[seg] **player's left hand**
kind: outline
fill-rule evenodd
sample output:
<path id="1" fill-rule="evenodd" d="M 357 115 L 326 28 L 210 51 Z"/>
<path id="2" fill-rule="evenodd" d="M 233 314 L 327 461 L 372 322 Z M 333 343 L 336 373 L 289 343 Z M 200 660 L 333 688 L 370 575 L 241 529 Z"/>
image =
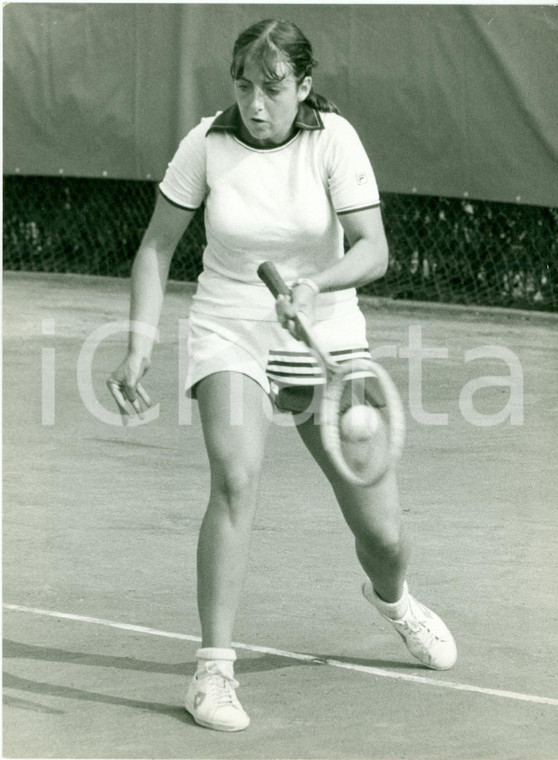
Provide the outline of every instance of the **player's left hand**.
<path id="1" fill-rule="evenodd" d="M 313 289 L 302 283 L 291 288 L 291 296 L 279 295 L 276 301 L 276 312 L 280 323 L 286 329 L 297 339 L 301 339 L 297 332 L 296 322 L 293 319 L 299 314 L 303 314 L 308 322 L 312 324 L 314 320 L 315 304 L 316 295 Z"/>

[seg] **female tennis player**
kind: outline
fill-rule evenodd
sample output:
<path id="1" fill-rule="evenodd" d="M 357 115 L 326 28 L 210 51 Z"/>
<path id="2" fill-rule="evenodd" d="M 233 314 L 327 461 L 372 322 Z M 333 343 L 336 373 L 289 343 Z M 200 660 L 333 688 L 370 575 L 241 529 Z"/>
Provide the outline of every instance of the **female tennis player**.
<path id="1" fill-rule="evenodd" d="M 388 259 L 377 185 L 370 162 L 354 129 L 327 100 L 313 92 L 311 43 L 293 23 L 265 19 L 241 33 L 234 46 L 231 70 L 234 86 L 235 105 L 202 122 L 187 134 L 167 168 L 153 215 L 132 267 L 129 347 L 126 357 L 108 381 L 122 414 L 139 412 L 148 401 L 140 381 L 150 365 L 152 339 L 137 324 L 158 325 L 171 257 L 195 210 L 204 202 L 207 245 L 190 317 L 188 394 L 198 401 L 211 475 L 209 502 L 200 531 L 198 547 L 198 604 L 202 634 L 197 670 L 186 694 L 186 708 L 198 724 L 225 732 L 246 729 L 250 720 L 237 698 L 234 671 L 233 627 L 248 556 L 250 535 L 256 509 L 263 450 L 274 407 L 292 413 L 303 442 L 331 484 L 347 524 L 354 535 L 357 556 L 368 579 L 363 587 L 364 596 L 400 633 L 411 653 L 429 668 L 449 669 L 457 659 L 454 639 L 440 618 L 409 595 L 406 582 L 408 555 L 394 470 L 390 469 L 380 482 L 369 488 L 351 485 L 337 474 L 324 451 L 314 415 L 299 413 L 313 402 L 313 390 L 320 385 L 320 370 L 309 367 L 307 348 L 292 335 L 293 315 L 304 312 L 327 349 L 338 357 L 368 356 L 364 317 L 358 307 L 355 288 L 384 276 Z M 292 287 L 290 298 L 274 299 L 256 275 L 259 263 L 271 259 Z M 242 403 L 242 424 L 234 424 Z M 344 234 L 350 246 L 344 251 Z"/>

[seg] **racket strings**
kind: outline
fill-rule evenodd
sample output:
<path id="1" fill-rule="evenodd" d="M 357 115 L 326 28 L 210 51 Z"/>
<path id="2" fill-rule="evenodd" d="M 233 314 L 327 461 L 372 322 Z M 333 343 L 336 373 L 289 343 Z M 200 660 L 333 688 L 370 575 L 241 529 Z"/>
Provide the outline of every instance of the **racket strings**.
<path id="1" fill-rule="evenodd" d="M 365 362 L 355 360 L 346 363 L 333 374 L 327 387 L 324 402 L 324 423 L 322 427 L 323 442 L 335 467 L 344 478 L 357 485 L 368 486 L 377 483 L 400 456 L 404 441 L 404 412 L 397 390 L 387 372 L 379 365 L 371 361 Z M 378 424 L 368 440 L 362 443 L 344 440 L 342 435 L 343 417 L 352 406 L 372 406 L 379 414 Z"/>

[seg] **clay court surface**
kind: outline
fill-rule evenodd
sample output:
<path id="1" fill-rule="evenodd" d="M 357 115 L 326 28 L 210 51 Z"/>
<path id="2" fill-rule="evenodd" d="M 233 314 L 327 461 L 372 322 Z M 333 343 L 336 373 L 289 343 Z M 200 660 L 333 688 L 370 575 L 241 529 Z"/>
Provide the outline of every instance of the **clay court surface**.
<path id="1" fill-rule="evenodd" d="M 410 328 L 421 327 L 424 346 L 448 350 L 447 358 L 424 359 L 422 404 L 426 413 L 447 413 L 448 425 L 425 425 L 408 414 L 408 442 L 399 470 L 406 520 L 415 547 L 409 580 L 412 593 L 439 612 L 455 634 L 460 656 L 454 669 L 439 674 L 414 663 L 398 637 L 360 597 L 362 579 L 349 536 L 327 486 L 283 417 L 272 427 L 244 597 L 237 624 L 239 697 L 253 720 L 248 731 L 229 736 L 197 727 L 182 708 L 183 693 L 194 666 L 199 633 L 195 597 L 195 546 L 208 491 L 208 469 L 195 405 L 190 420 L 180 396 L 179 336 L 189 313 L 192 286 L 170 285 L 153 366 L 144 383 L 159 406 L 159 417 L 148 424 L 125 428 L 111 425 L 88 408 L 78 389 L 78 362 L 95 329 L 128 316 L 127 282 L 113 279 L 7 273 L 4 278 L 4 507 L 3 593 L 4 665 L 3 756 L 14 758 L 231 758 L 261 759 L 508 758 L 558 758 L 557 484 L 558 480 L 558 323 L 557 318 L 366 303 L 371 346 L 388 346 L 386 363 L 408 404 L 409 361 L 398 352 L 409 343 Z M 467 382 L 482 376 L 509 376 L 508 366 L 496 357 L 465 362 L 465 352 L 488 344 L 507 348 L 517 357 L 524 376 L 524 424 L 474 425 L 461 414 L 458 399 Z M 113 413 L 104 380 L 123 356 L 126 338 L 122 332 L 103 339 L 93 356 L 91 383 L 100 405 Z M 473 395 L 477 412 L 494 415 L 509 402 L 509 388 L 494 385 Z M 48 407 L 51 386 L 55 393 L 55 408 Z"/>

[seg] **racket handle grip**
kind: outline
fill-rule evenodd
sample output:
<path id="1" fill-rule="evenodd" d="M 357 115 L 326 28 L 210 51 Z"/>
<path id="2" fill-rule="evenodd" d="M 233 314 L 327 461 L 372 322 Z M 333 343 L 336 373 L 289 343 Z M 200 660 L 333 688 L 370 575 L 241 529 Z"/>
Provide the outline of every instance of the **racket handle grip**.
<path id="1" fill-rule="evenodd" d="M 278 295 L 290 295 L 290 289 L 282 278 L 273 262 L 268 261 L 261 264 L 258 268 L 257 273 L 260 278 L 265 284 L 276 299 Z"/>
<path id="2" fill-rule="evenodd" d="M 334 363 L 328 353 L 320 344 L 313 332 L 312 326 L 305 314 L 300 313 L 295 318 L 300 337 L 313 351 L 319 357 L 320 363 L 325 364 Z M 290 295 L 290 290 L 278 271 L 274 263 L 268 261 L 261 264 L 257 270 L 258 275 L 276 299 L 278 295 Z"/>

